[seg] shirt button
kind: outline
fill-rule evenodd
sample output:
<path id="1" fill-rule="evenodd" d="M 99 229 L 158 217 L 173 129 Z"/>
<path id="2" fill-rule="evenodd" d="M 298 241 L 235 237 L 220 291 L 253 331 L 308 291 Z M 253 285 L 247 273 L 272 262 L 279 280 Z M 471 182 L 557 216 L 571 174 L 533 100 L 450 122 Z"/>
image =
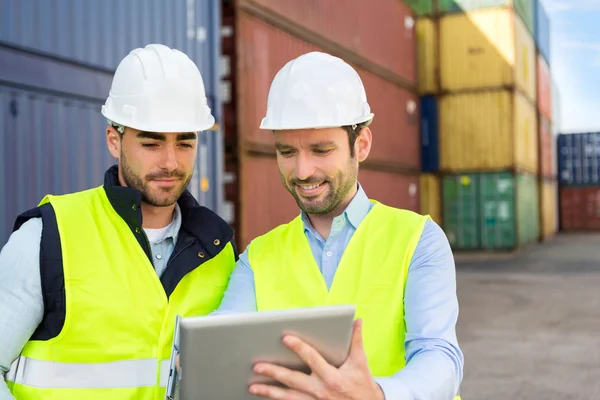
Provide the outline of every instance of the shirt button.
<path id="1" fill-rule="evenodd" d="M 325 254 L 329 257 L 333 256 L 332 255 L 332 252 L 330 251 L 329 251 Z"/>
<path id="2" fill-rule="evenodd" d="M 159 253 L 158 255 L 157 253 L 156 258 L 160 260 L 161 258 L 162 260 L 162 257 Z"/>

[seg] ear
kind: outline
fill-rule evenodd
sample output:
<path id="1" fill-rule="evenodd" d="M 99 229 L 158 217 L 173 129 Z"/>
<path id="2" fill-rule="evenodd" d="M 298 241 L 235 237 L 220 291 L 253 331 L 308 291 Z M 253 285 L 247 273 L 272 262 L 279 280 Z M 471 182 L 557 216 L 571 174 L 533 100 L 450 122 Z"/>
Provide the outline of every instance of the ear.
<path id="1" fill-rule="evenodd" d="M 118 131 L 112 126 L 107 126 L 106 132 L 107 138 L 107 144 L 109 151 L 114 158 L 119 159 L 120 154 L 121 150 L 121 137 Z"/>
<path id="2" fill-rule="evenodd" d="M 368 127 L 363 127 L 356 139 L 355 146 L 355 152 L 358 158 L 359 163 L 365 161 L 370 153 L 372 142 L 372 133 Z"/>

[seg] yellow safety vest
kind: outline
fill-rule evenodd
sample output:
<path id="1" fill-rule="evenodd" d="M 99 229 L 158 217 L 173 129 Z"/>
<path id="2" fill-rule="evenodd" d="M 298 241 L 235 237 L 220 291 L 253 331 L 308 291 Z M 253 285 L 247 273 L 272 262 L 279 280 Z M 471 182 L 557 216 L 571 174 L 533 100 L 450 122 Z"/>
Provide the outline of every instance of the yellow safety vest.
<path id="1" fill-rule="evenodd" d="M 329 291 L 315 260 L 304 232 L 303 220 L 299 216 L 289 223 L 278 227 L 252 241 L 248 249 L 249 261 L 254 273 L 257 307 L 258 311 L 345 304 L 353 304 L 356 308 L 356 318 L 363 318 L 363 341 L 371 372 L 378 377 L 389 377 L 405 367 L 405 328 L 403 300 L 408 268 L 428 217 L 407 210 L 395 209 L 372 200 L 374 205 L 353 235 L 344 252 Z"/>
<path id="2" fill-rule="evenodd" d="M 230 242 L 213 258 L 203 263 L 184 276 L 168 299 L 164 289 L 151 263 L 126 223 L 112 207 L 102 187 L 63 196 L 46 196 L 42 203 L 50 202 L 55 212 L 61 240 L 66 298 L 66 314 L 63 329 L 57 337 L 44 341 L 29 340 L 7 377 L 7 382 L 12 393 L 17 399 L 35 399 L 88 400 L 124 399 L 163 400 L 169 372 L 169 359 L 171 354 L 175 317 L 205 315 L 217 308 L 221 301 L 235 263 L 234 251 Z"/>

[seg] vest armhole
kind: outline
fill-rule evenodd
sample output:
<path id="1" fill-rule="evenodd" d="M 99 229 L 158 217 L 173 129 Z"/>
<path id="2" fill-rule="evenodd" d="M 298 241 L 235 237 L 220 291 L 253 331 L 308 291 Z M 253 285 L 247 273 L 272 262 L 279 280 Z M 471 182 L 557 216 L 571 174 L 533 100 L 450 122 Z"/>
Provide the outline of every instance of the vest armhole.
<path id="1" fill-rule="evenodd" d="M 64 286 L 64 274 L 61 244 L 55 212 L 50 203 L 46 203 L 38 208 L 43 221 L 42 234 L 40 244 L 40 272 L 42 292 L 44 307 L 44 314 L 41 323 L 33 334 L 30 340 L 48 340 L 58 336 L 62 329 L 64 324 L 66 313 L 66 296 Z"/>

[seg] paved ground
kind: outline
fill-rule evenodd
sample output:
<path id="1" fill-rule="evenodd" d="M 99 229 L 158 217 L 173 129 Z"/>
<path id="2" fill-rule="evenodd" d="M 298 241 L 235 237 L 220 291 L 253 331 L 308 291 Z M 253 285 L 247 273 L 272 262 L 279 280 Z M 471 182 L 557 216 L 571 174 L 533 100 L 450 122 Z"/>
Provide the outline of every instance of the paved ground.
<path id="1" fill-rule="evenodd" d="M 557 399 L 600 400 L 600 234 L 584 235 L 560 235 L 548 243 L 527 249 L 518 254 L 487 259 L 457 255 L 457 274 L 460 311 L 458 330 L 459 341 L 465 356 L 465 373 L 461 390 L 463 400 L 527 399 L 544 400 Z"/>

